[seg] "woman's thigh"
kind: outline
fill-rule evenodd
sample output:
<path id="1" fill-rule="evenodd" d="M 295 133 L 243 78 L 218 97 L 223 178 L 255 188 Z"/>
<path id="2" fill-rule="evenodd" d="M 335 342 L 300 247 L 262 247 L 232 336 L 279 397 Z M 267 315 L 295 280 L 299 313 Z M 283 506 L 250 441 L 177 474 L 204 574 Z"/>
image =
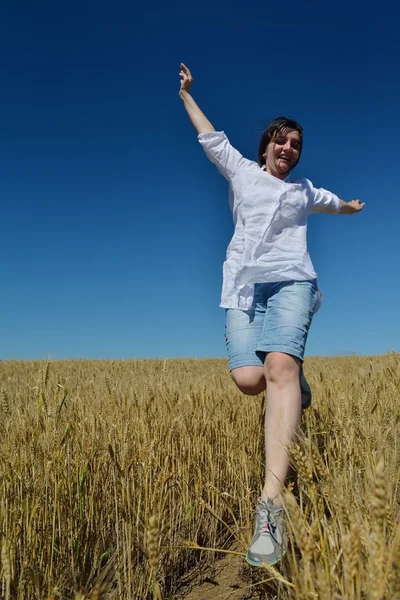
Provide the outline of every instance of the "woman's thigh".
<path id="1" fill-rule="evenodd" d="M 263 367 L 264 359 L 256 353 L 257 348 L 260 342 L 264 326 L 264 322 L 266 310 L 266 303 L 257 302 L 253 308 L 249 311 L 245 311 L 238 309 L 226 309 L 225 341 L 228 354 L 229 368 L 230 371 L 243 367 Z"/>
<path id="2" fill-rule="evenodd" d="M 303 361 L 308 334 L 316 306 L 319 300 L 318 295 L 318 287 L 316 279 L 308 281 L 298 281 L 284 282 L 276 284 L 274 293 L 268 299 L 267 308 L 263 328 L 256 351 L 261 356 L 265 357 L 265 353 L 272 352 L 282 352 L 298 358 Z"/>

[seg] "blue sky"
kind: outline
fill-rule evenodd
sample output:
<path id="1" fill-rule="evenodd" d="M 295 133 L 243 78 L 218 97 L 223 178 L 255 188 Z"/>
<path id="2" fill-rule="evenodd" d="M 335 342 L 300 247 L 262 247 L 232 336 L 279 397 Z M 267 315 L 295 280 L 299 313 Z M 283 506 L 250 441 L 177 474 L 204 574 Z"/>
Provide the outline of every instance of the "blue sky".
<path id="1" fill-rule="evenodd" d="M 367 206 L 356 216 L 319 215 L 309 218 L 309 249 L 326 299 L 310 330 L 307 355 L 378 354 L 400 348 L 398 227 L 400 212 L 397 178 L 400 135 L 398 113 L 400 103 L 398 7 L 386 1 L 360 9 L 357 3 L 286 2 L 282 3 L 204 2 L 200 4 L 153 2 L 148 9 L 128 1 L 30 2 L 2 2 L 0 10 L 1 101 L 0 124 L 0 268 L 1 276 L 0 359 L 58 358 L 224 357 L 224 310 L 219 308 L 223 260 L 233 229 L 226 182 L 204 155 L 178 95 L 180 61 L 190 66 L 194 76 L 193 96 L 216 128 L 225 130 L 231 141 L 246 157 L 255 159 L 259 138 L 268 120 L 282 113 L 297 119 L 305 128 L 305 146 L 296 174 L 338 194 L 344 200 L 360 198 Z"/>

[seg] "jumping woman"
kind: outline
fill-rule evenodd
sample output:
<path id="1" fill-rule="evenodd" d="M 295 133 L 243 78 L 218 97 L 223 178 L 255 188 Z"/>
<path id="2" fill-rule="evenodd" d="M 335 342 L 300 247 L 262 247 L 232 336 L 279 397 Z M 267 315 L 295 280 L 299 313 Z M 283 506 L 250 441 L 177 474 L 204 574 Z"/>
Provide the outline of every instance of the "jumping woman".
<path id="1" fill-rule="evenodd" d="M 302 411 L 311 402 L 311 392 L 302 372 L 307 337 L 313 316 L 319 308 L 322 296 L 307 248 L 307 215 L 318 212 L 346 214 L 359 213 L 365 205 L 358 200 L 345 202 L 329 191 L 315 188 L 308 179 L 293 179 L 288 176 L 299 162 L 303 143 L 303 129 L 298 123 L 285 117 L 278 117 L 267 126 L 260 140 L 257 162 L 244 158 L 231 144 L 223 131 L 216 131 L 196 103 L 190 93 L 193 78 L 188 68 L 181 63 L 180 98 L 198 134 L 198 139 L 208 157 L 229 182 L 230 202 L 235 227 L 223 268 L 223 284 L 221 304 L 226 313 L 226 342 L 231 376 L 239 389 L 246 395 L 256 395 L 266 390 L 265 435 L 266 467 L 264 486 L 258 501 L 255 532 L 245 557 L 251 565 L 272 564 L 280 560 L 286 549 L 281 492 L 289 471 L 288 449 L 298 430 Z"/>

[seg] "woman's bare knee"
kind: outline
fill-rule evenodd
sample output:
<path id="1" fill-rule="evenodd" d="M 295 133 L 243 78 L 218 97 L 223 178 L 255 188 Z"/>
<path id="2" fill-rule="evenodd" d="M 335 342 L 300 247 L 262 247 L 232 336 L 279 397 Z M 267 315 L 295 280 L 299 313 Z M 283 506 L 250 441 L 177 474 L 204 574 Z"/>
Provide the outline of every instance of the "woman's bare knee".
<path id="1" fill-rule="evenodd" d="M 231 371 L 231 375 L 236 385 L 243 394 L 250 395 L 258 395 L 266 389 L 265 376 L 263 367 L 249 366 L 235 368 Z"/>
<path id="2" fill-rule="evenodd" d="M 289 380 L 299 378 L 300 370 L 301 360 L 294 356 L 279 352 L 273 352 L 268 354 L 264 367 L 265 378 L 267 382 L 276 383 L 283 383 Z"/>

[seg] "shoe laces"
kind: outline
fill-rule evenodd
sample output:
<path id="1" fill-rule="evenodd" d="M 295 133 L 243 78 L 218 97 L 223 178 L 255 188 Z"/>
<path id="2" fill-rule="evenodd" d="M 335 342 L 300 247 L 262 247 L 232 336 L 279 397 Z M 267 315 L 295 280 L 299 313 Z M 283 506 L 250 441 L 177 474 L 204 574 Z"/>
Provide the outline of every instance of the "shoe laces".
<path id="1" fill-rule="evenodd" d="M 264 501 L 263 504 L 257 508 L 260 516 L 260 533 L 267 536 L 274 535 L 277 527 L 270 508 Z"/>

